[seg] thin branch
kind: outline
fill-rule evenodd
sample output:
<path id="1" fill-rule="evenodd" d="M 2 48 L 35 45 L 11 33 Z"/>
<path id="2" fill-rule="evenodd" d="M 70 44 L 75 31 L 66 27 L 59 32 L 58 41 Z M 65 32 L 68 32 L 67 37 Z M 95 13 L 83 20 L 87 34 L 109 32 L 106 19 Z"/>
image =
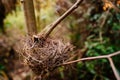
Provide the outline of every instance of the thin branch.
<path id="1" fill-rule="evenodd" d="M 60 22 L 64 19 L 70 14 L 77 8 L 78 8 L 78 7 L 82 2 L 84 0 L 77 0 L 75 4 L 69 9 L 59 18 L 47 27 L 50 27 L 50 29 L 46 32 L 45 37 L 46 39 L 49 35 Z"/>
<path id="2" fill-rule="evenodd" d="M 112 69 L 117 80 L 120 80 L 120 77 L 116 69 L 112 59 L 110 56 L 108 59 L 112 68 Z"/>
<path id="3" fill-rule="evenodd" d="M 110 54 L 109 53 L 109 57 L 112 57 L 120 54 L 120 51 L 117 51 L 117 52 Z"/>
<path id="4" fill-rule="evenodd" d="M 103 14 L 102 15 L 100 18 L 100 22 L 102 22 L 98 25 L 100 25 L 100 29 L 99 34 L 101 44 L 103 41 L 103 35 L 102 37 L 103 33 L 103 28 L 106 22 L 109 15 L 109 10 L 107 11 Z"/>
<path id="5" fill-rule="evenodd" d="M 120 54 L 120 51 L 116 51 L 118 52 L 115 52 L 111 54 L 101 56 L 93 57 L 84 58 L 72 61 L 66 62 L 61 65 L 58 66 L 62 66 L 74 63 L 82 61 L 94 60 L 99 59 L 107 58 L 109 61 L 115 76 L 117 80 L 120 80 L 120 78 L 119 74 L 116 69 L 112 59 L 111 57 L 115 56 Z"/>
<path id="6" fill-rule="evenodd" d="M 101 59 L 109 57 L 106 55 L 103 56 L 91 57 L 78 59 L 76 60 L 67 62 L 62 64 L 63 65 L 61 66 L 66 65 L 78 62 L 82 61 L 86 61 L 90 60 Z"/>
<path id="7" fill-rule="evenodd" d="M 116 55 L 120 54 L 120 51 L 107 55 L 100 56 L 94 57 L 83 58 L 76 60 L 63 63 L 62 65 L 66 65 L 78 62 L 83 61 L 93 60 L 98 59 L 108 58 Z"/>

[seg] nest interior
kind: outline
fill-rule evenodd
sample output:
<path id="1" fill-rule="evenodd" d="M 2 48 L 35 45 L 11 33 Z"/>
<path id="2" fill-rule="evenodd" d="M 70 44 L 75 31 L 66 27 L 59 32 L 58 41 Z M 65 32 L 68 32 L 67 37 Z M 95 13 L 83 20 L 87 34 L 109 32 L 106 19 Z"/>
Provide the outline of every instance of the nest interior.
<path id="1" fill-rule="evenodd" d="M 73 49 L 73 46 L 68 43 L 64 44 L 63 41 L 59 40 L 55 40 L 54 38 L 54 40 L 51 38 L 44 39 L 43 37 L 39 38 L 34 38 L 28 37 L 30 38 L 25 39 L 24 44 L 22 56 L 23 54 L 24 58 L 24 59 L 27 64 L 32 70 L 35 74 L 40 75 L 50 71 L 52 71 L 60 65 L 69 59 L 70 55 L 70 53 Z"/>

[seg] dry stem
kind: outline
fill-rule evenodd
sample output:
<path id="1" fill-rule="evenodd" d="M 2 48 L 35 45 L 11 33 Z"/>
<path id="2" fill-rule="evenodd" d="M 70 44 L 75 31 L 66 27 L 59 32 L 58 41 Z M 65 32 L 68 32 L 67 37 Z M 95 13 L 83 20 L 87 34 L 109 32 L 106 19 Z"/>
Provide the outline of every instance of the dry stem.
<path id="1" fill-rule="evenodd" d="M 120 77 L 116 69 L 112 59 L 110 56 L 108 59 L 112 68 L 112 69 L 117 80 L 120 80 Z"/>
<path id="2" fill-rule="evenodd" d="M 61 65 L 66 65 L 78 62 L 82 61 L 93 60 L 98 59 L 107 58 L 120 54 L 120 51 L 107 55 L 100 56 L 94 57 L 92 57 L 84 58 L 72 61 L 64 63 Z"/>
<path id="3" fill-rule="evenodd" d="M 116 69 L 111 57 L 115 56 L 120 54 L 120 51 L 110 54 L 101 56 L 93 57 L 84 58 L 72 61 L 67 62 L 62 64 L 62 66 L 74 63 L 82 61 L 94 60 L 99 59 L 107 58 L 109 61 L 115 76 L 117 80 L 120 80 L 120 77 Z"/>
<path id="4" fill-rule="evenodd" d="M 64 19 L 70 14 L 77 8 L 78 8 L 78 7 L 82 2 L 84 0 L 77 0 L 75 4 L 69 9 L 60 17 L 47 27 L 50 27 L 50 29 L 45 33 L 45 37 L 46 39 L 49 35 L 60 22 Z"/>

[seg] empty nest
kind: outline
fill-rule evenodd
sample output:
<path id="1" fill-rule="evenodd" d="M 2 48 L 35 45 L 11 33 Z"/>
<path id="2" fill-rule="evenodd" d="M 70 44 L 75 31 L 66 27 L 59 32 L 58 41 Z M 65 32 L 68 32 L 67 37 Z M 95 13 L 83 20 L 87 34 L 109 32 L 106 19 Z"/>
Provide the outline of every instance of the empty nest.
<path id="1" fill-rule="evenodd" d="M 27 64 L 32 70 L 35 74 L 39 75 L 44 74 L 48 72 L 52 71 L 57 67 L 66 61 L 67 61 L 70 56 L 70 54 L 69 54 L 72 50 L 73 48 L 69 43 L 65 44 L 60 40 L 54 40 L 50 38 L 44 39 L 44 37 L 39 38 L 33 37 L 35 38 L 27 38 L 24 43 L 23 51 L 22 55 L 24 56 L 24 59 Z"/>

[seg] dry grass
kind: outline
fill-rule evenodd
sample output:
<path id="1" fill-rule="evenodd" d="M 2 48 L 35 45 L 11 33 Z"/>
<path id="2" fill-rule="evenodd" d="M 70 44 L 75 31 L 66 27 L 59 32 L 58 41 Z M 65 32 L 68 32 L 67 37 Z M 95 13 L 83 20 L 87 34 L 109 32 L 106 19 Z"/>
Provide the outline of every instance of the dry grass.
<path id="1" fill-rule="evenodd" d="M 23 49 L 22 54 L 24 57 L 24 59 L 27 64 L 32 70 L 35 74 L 39 75 L 43 75 L 48 72 L 51 71 L 52 71 L 60 65 L 67 61 L 68 60 L 70 56 L 70 52 L 73 51 L 73 45 L 72 47 L 69 43 L 65 44 L 60 40 L 54 40 L 51 38 L 44 39 L 43 37 L 39 38 L 40 39 L 34 38 L 34 39 L 30 37 L 26 39 L 25 38 L 24 44 L 23 42 L 24 46 Z"/>

